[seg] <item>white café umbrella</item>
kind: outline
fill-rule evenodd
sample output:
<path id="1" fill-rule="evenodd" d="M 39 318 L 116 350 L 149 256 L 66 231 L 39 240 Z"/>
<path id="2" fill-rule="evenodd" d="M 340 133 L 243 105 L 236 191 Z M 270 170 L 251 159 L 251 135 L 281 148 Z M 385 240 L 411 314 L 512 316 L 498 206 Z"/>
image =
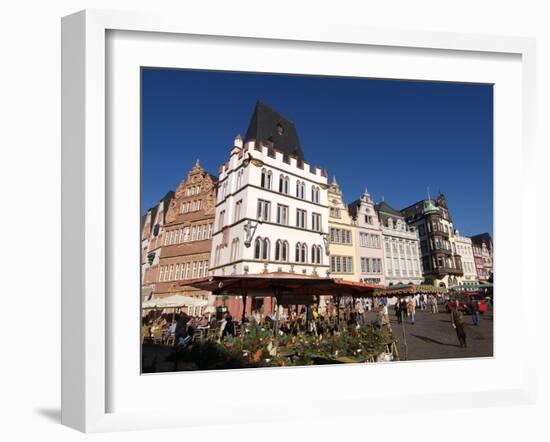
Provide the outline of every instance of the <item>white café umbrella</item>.
<path id="1" fill-rule="evenodd" d="M 184 307 L 203 306 L 207 305 L 207 301 L 203 299 L 197 298 L 181 295 L 173 295 L 168 297 L 151 299 L 142 303 L 142 309 L 155 309 L 173 308 Z"/>

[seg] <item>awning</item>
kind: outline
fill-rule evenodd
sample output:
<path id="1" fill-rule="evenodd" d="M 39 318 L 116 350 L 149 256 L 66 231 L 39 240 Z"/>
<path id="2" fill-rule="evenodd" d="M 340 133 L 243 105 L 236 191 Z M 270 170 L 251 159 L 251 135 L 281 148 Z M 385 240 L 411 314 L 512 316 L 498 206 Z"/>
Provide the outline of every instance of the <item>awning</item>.
<path id="1" fill-rule="evenodd" d="M 484 284 L 464 284 L 454 287 L 454 289 L 463 290 L 476 290 L 489 288 L 493 288 L 493 284 L 491 283 L 488 283 Z"/>
<path id="2" fill-rule="evenodd" d="M 216 276 L 179 282 L 178 287 L 190 286 L 211 292 L 216 295 L 241 296 L 244 292 L 252 296 L 274 296 L 276 291 L 281 295 L 290 294 L 294 296 L 349 296 L 360 297 L 373 296 L 374 290 L 380 286 L 359 282 L 311 276 L 285 272 L 273 272 L 269 273 L 236 275 L 226 276 Z"/>
<path id="3" fill-rule="evenodd" d="M 151 299 L 142 303 L 142 309 L 156 309 L 185 307 L 202 306 L 206 306 L 208 302 L 203 299 L 180 295 L 173 295 L 167 297 L 161 298 L 157 298 Z"/>
<path id="4" fill-rule="evenodd" d="M 449 290 L 444 287 L 437 287 L 437 286 L 422 284 L 424 285 L 403 284 L 399 284 L 380 289 L 375 290 L 375 296 L 387 296 L 408 295 L 416 293 L 445 293 Z"/>

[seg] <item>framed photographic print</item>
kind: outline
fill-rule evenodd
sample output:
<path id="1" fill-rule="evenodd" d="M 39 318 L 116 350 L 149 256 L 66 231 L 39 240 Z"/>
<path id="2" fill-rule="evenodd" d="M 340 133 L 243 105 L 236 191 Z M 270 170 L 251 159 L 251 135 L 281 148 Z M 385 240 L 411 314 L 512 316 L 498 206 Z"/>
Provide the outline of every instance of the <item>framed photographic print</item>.
<path id="1" fill-rule="evenodd" d="M 197 425 L 331 415 L 335 407 L 343 414 L 363 414 L 386 405 L 424 409 L 529 402 L 534 388 L 532 361 L 517 356 L 520 344 L 526 351 L 534 345 L 534 324 L 512 307 L 531 288 L 520 264 L 529 247 L 521 245 L 526 224 L 517 222 L 534 196 L 528 169 L 532 157 L 533 43 L 530 39 L 309 26 L 299 29 L 284 25 L 275 31 L 255 25 L 243 31 L 216 22 L 87 10 L 63 19 L 63 423 L 83 431 Z M 270 399 L 260 407 L 247 400 L 247 392 L 260 387 Z M 281 392 L 296 392 L 308 387 L 308 392 L 289 403 Z M 184 395 L 192 395 L 197 403 L 183 410 L 178 405 Z M 521 282 L 521 290 L 501 282 L 514 273 Z M 521 337 L 509 324 L 527 324 Z M 237 414 L 225 414 L 227 407 L 241 411 Z"/>

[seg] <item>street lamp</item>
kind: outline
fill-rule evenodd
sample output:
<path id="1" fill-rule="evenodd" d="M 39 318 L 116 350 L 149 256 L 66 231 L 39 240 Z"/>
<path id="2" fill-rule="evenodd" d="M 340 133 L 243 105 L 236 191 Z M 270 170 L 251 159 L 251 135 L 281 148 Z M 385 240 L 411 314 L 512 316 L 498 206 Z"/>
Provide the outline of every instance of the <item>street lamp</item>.
<path id="1" fill-rule="evenodd" d="M 260 217 L 257 222 L 253 225 L 250 219 L 248 221 L 244 226 L 245 235 L 245 239 L 244 243 L 245 247 L 249 248 L 250 247 L 255 233 L 258 226 L 258 225 L 262 223 L 262 219 Z"/>

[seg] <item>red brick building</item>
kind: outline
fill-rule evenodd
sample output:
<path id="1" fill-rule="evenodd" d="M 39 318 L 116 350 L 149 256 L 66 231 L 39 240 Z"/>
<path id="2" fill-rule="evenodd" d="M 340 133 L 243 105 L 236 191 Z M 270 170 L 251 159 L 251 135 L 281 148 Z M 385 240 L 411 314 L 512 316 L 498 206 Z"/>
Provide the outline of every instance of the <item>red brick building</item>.
<path id="1" fill-rule="evenodd" d="M 145 264 L 142 277 L 143 291 L 154 298 L 169 296 L 177 294 L 199 297 L 208 301 L 210 305 L 215 304 L 210 292 L 200 291 L 190 287 L 178 287 L 178 282 L 189 279 L 203 277 L 208 275 L 215 210 L 217 178 L 205 171 L 197 161 L 194 167 L 190 170 L 186 179 L 181 182 L 172 198 L 162 201 L 162 207 L 156 210 L 157 219 L 160 212 L 164 212 L 164 221 L 157 236 L 152 236 L 143 252 Z M 202 308 L 191 308 L 189 314 L 202 314 Z M 146 218 L 142 238 L 147 235 L 148 223 Z"/>

